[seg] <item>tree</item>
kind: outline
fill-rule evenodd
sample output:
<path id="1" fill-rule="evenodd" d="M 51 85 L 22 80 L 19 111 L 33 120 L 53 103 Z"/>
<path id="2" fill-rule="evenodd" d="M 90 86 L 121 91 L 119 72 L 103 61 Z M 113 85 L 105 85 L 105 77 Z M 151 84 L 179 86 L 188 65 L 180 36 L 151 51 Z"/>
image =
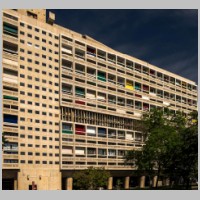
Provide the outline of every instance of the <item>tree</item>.
<path id="1" fill-rule="evenodd" d="M 135 164 L 139 173 L 144 173 L 144 170 L 149 176 L 151 180 L 155 174 L 158 176 L 156 186 L 157 187 L 159 176 L 163 175 L 170 178 L 172 180 L 177 183 L 179 182 L 180 178 L 183 178 L 187 185 L 192 175 L 197 174 L 197 158 L 198 148 L 197 144 L 198 140 L 198 136 L 197 134 L 198 130 L 197 126 L 198 122 L 197 117 L 197 113 L 193 112 L 187 118 L 184 113 L 178 111 L 176 114 L 170 112 L 168 108 L 166 108 L 164 113 L 161 109 L 154 109 L 148 112 L 143 115 L 142 122 L 144 125 L 143 131 L 145 135 L 145 145 L 139 151 L 137 150 L 130 151 L 126 154 L 125 159 L 125 163 L 130 163 Z"/>
<path id="2" fill-rule="evenodd" d="M 75 172 L 73 176 L 75 181 L 75 185 L 79 188 L 83 190 L 96 190 L 100 188 L 101 187 L 106 187 L 107 185 L 108 179 L 110 175 L 110 173 L 103 168 L 99 168 L 89 167 L 88 169 Z"/>
<path id="3" fill-rule="evenodd" d="M 5 139 L 5 134 L 6 133 L 2 132 L 2 150 L 4 146 L 7 141 L 6 137 Z"/>

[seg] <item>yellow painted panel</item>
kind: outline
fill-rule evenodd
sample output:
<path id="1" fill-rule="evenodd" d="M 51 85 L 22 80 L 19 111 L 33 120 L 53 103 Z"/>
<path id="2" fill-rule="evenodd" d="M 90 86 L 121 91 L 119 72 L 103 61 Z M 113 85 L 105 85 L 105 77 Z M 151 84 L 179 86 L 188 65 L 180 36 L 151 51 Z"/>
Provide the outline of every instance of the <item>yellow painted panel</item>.
<path id="1" fill-rule="evenodd" d="M 134 90 L 133 86 L 126 85 L 125 89 L 126 88 L 132 90 Z"/>

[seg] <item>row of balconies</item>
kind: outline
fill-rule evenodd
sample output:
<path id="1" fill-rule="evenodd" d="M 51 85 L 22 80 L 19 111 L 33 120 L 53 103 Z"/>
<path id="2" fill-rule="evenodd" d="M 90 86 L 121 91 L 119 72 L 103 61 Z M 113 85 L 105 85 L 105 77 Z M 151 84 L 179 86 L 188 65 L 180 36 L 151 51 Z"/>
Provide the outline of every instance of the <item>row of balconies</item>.
<path id="1" fill-rule="evenodd" d="M 150 86 L 154 86 L 155 88 L 156 81 L 155 83 L 156 79 L 152 79 L 152 81 L 150 82 L 145 79 L 140 76 L 140 79 L 139 76 L 135 76 L 134 79 L 136 81 L 141 82 L 142 79 L 142 82 Z M 94 71 L 92 73 L 87 70 L 87 74 L 86 74 L 83 69 L 82 72 L 79 72 L 80 76 L 82 76 L 86 75 L 87 78 L 96 79 L 95 70 L 96 69 L 89 68 L 87 68 Z M 171 88 L 175 90 L 174 88 L 175 88 L 173 84 L 167 83 L 169 84 L 160 84 L 163 83 L 159 80 L 158 79 L 156 87 L 159 88 L 161 88 L 163 91 L 163 86 L 165 86 L 165 89 L 168 90 L 169 90 L 169 89 L 171 85 Z M 128 72 L 126 75 L 121 73 L 117 73 L 119 72 L 116 73 L 122 77 L 120 78 L 126 79 L 128 78 L 132 80 L 133 78 L 133 77 L 128 75 Z M 66 69 L 62 71 L 65 73 L 71 73 L 72 75 L 73 70 L 71 65 L 70 67 L 68 63 L 68 68 L 64 68 Z M 105 68 L 104 67 L 103 71 L 106 71 L 111 73 L 112 75 L 113 73 L 113 71 Z M 195 94 L 196 90 L 192 91 L 188 90 L 188 94 L 189 93 Z M 100 70 L 100 68 L 95 66 L 94 67 L 99 70 Z M 185 90 L 184 91 L 185 93 Z"/>
<path id="2" fill-rule="evenodd" d="M 187 83 L 176 79 L 168 76 L 169 75 L 163 75 L 163 74 L 158 72 L 157 77 L 155 71 L 153 70 L 148 71 L 148 68 L 144 66 L 139 65 L 141 64 L 136 64 L 134 68 L 133 64 L 131 68 L 130 65 L 125 64 L 128 69 L 132 68 L 133 71 L 135 67 L 135 71 L 136 71 L 145 75 L 150 76 L 153 78 L 156 78 L 164 82 L 170 83 L 174 85 L 180 86 L 181 87 L 186 88 Z M 61 49 L 66 50 L 67 50 L 67 53 L 68 57 L 73 55 L 74 53 L 74 57 L 82 60 L 86 60 L 85 57 L 85 55 L 89 55 L 90 59 L 91 59 L 95 60 L 95 64 L 96 62 L 96 54 L 90 52 L 85 53 L 85 51 L 75 48 L 74 52 L 73 49 L 73 47 L 68 45 L 68 47 L 64 48 Z M 113 60 L 108 58 L 107 61 L 113 64 L 117 66 L 121 66 L 124 71 L 125 63 L 118 61 L 117 63 L 111 61 Z M 193 85 L 188 84 L 188 89 L 192 89 L 192 87 L 194 87 L 196 91 L 196 86 L 191 86 Z M 103 60 L 102 58 L 104 57 L 100 56 L 101 60 L 102 60 L 106 61 L 106 57 L 105 56 Z M 151 72 L 154 71 L 154 73 Z"/>
<path id="3" fill-rule="evenodd" d="M 123 164 L 121 165 L 116 165 L 116 166 L 112 164 L 113 165 L 107 165 L 107 163 L 103 164 L 102 163 L 98 163 L 99 168 L 100 167 L 104 167 L 104 168 L 109 170 L 114 169 L 128 170 L 132 169 L 132 170 L 134 169 L 130 166 L 124 166 Z M 69 165 L 68 163 L 66 164 L 62 164 L 61 168 L 64 169 L 88 169 L 86 168 L 94 166 L 94 164 L 86 165 L 87 164 L 81 165 L 75 164 Z"/>
<path id="4" fill-rule="evenodd" d="M 73 95 L 75 89 L 76 96 L 80 96 L 84 98 L 90 99 L 95 101 L 96 100 L 98 101 L 102 100 L 110 102 L 114 104 L 122 105 L 125 106 L 125 102 L 124 93 L 122 96 L 124 97 L 118 97 L 110 95 L 105 93 L 106 89 L 102 89 L 103 91 L 102 90 L 103 94 L 95 90 L 97 89 L 93 87 L 94 90 L 87 89 L 76 86 L 73 87 L 72 85 L 68 84 L 62 84 L 62 93 L 68 95 Z M 130 94 L 131 99 L 127 100 L 133 103 L 133 99 L 132 101 L 133 96 L 131 95 L 134 95 L 134 99 L 138 100 L 142 99 L 149 100 L 153 97 L 153 98 L 163 100 L 163 98 L 167 99 L 167 101 L 175 101 L 175 97 L 176 97 L 176 101 L 185 104 L 196 105 L 196 101 L 195 100 L 187 99 L 178 95 L 166 93 L 169 95 L 167 95 L 161 91 L 158 94 L 149 92 L 148 94 L 141 93 L 143 94 L 141 95 L 138 94 L 140 93 L 135 94 L 135 95 L 131 93 Z M 111 93 L 114 95 L 118 94 L 117 92 L 109 91 L 109 93 Z M 80 94 L 77 90 L 79 90 L 77 89 L 82 90 Z M 119 98 L 120 100 L 121 98 L 122 102 L 119 102 Z M 126 92 L 126 95 L 129 94 L 129 92 Z M 128 106 L 132 106 L 128 104 L 127 102 Z M 115 100 L 117 100 L 118 98 L 118 101 Z M 124 98 L 124 103 L 123 101 Z"/>
<path id="5" fill-rule="evenodd" d="M 71 95 L 63 95 L 61 102 L 62 106 L 71 106 L 69 107 L 76 105 L 77 107 L 84 108 L 91 107 L 91 106 L 96 110 L 100 109 L 112 111 L 116 114 L 116 112 L 119 114 L 129 114 L 142 115 L 138 113 L 149 110 L 156 106 L 160 107 L 169 106 L 170 104 L 170 110 L 178 110 L 179 105 L 182 109 L 186 109 L 190 108 L 196 110 L 196 107 L 191 105 L 187 105 L 187 104 L 182 105 L 182 103 L 176 102 L 176 104 L 173 102 L 169 100 L 165 102 L 156 100 L 149 103 L 149 100 L 141 99 L 137 99 L 133 102 L 132 106 L 131 104 L 127 104 L 123 106 L 119 104 L 114 103 L 110 101 L 103 102 L 103 101 L 84 98 L 78 97 L 80 96 L 73 97 L 73 100 Z"/>
<path id="6" fill-rule="evenodd" d="M 142 142 L 142 133 L 128 130 L 129 131 L 123 131 L 115 129 L 99 127 L 95 126 L 79 124 L 75 124 L 64 122 L 63 121 L 61 125 L 62 127 L 62 134 L 72 134 L 90 136 L 95 137 L 112 138 L 118 138 L 122 139 L 123 138 L 129 140 L 140 139 Z"/>
<path id="7" fill-rule="evenodd" d="M 79 78 L 83 84 L 85 84 L 87 80 L 91 80 L 93 85 L 96 87 L 97 84 L 102 84 L 106 86 L 104 87 L 113 87 L 113 90 L 120 89 L 122 89 L 127 92 L 134 93 L 142 93 L 143 92 L 147 94 L 155 94 L 156 96 L 156 90 L 162 92 L 163 90 L 167 90 L 164 92 L 168 93 L 171 93 L 173 90 L 169 88 L 165 88 L 146 83 L 146 87 L 144 82 L 143 84 L 135 81 L 135 84 L 133 85 L 134 82 L 132 80 L 132 85 L 128 84 L 128 81 L 125 86 L 125 82 L 118 82 L 117 84 L 114 84 L 112 80 L 111 80 L 106 81 L 106 79 L 102 80 L 102 79 L 95 76 L 84 76 L 81 74 L 74 76 L 76 77 L 74 81 L 74 82 L 78 82 L 76 79 Z M 65 70 L 64 73 L 65 74 L 71 75 L 71 77 L 69 76 L 62 76 L 64 81 L 66 78 L 73 82 L 73 73 Z M 177 91 L 174 91 L 175 93 L 185 97 L 186 98 L 192 98 L 188 95 Z M 125 81 L 125 79 L 123 80 Z M 162 96 L 164 96 L 163 94 Z"/>

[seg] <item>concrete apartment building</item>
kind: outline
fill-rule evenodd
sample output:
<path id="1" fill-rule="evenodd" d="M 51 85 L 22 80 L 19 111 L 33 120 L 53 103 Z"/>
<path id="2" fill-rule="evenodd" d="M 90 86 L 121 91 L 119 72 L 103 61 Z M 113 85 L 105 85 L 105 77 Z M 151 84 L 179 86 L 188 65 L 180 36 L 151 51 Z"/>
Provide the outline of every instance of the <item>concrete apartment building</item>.
<path id="1" fill-rule="evenodd" d="M 34 9 L 24 10 L 3 10 L 2 57 L 2 89 L 3 103 L 2 107 L 3 123 L 3 131 L 7 141 L 2 152 L 2 173 L 3 189 L 29 190 L 33 186 L 40 190 L 50 190 L 73 189 L 73 171 L 84 169 L 90 166 L 98 167 L 103 166 L 111 172 L 111 176 L 108 181 L 108 189 L 112 189 L 115 177 L 120 176 L 124 178 L 124 187 L 128 190 L 131 180 L 139 179 L 138 183 L 142 188 L 145 183 L 145 176 L 137 178 L 131 176 L 132 168 L 124 164 L 123 157 L 126 151 L 135 148 L 140 148 L 144 145 L 142 132 L 140 130 L 140 118 L 142 113 L 154 107 L 164 108 L 168 106 L 173 113 L 179 110 L 188 113 L 197 109 L 197 86 L 194 82 L 135 58 L 116 51 L 93 39 L 88 36 L 77 33 L 54 23 L 55 15 L 50 12 L 46 21 L 46 10 L 38 10 Z"/>

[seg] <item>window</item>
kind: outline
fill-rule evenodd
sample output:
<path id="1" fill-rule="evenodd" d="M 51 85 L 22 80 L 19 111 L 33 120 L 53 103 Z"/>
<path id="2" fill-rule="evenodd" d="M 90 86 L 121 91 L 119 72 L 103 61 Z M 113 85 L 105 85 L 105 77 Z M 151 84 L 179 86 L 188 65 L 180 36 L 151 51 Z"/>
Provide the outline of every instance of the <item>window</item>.
<path id="1" fill-rule="evenodd" d="M 31 30 L 32 30 L 32 26 L 28 25 L 27 28 Z M 30 12 L 29 11 L 29 13 L 30 13 Z M 28 16 L 29 16 L 29 15 L 28 14 Z"/>
<path id="2" fill-rule="evenodd" d="M 32 113 L 32 110 L 28 110 L 28 113 Z"/>
<path id="3" fill-rule="evenodd" d="M 45 35 L 46 35 L 46 31 L 42 31 L 42 34 Z"/>
<path id="4" fill-rule="evenodd" d="M 37 48 L 39 48 L 39 45 L 37 44 L 35 44 L 35 48 L 39 49 Z"/>

